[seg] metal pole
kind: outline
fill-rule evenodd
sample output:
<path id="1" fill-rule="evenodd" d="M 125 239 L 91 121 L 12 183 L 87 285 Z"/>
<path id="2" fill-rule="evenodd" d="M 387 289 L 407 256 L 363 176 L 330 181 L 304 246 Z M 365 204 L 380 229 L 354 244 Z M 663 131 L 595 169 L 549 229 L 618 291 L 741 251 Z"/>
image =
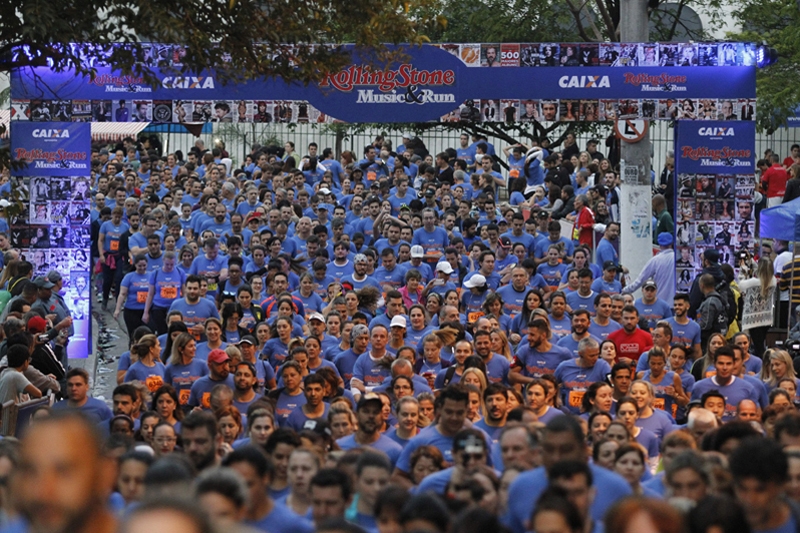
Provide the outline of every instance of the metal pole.
<path id="1" fill-rule="evenodd" d="M 652 195 L 650 173 L 650 138 L 648 132 L 639 142 L 633 143 L 621 142 L 621 156 L 620 213 L 621 225 L 620 248 L 620 263 L 629 270 L 631 277 L 635 278 L 653 254 L 642 253 L 642 249 L 652 249 L 652 210 L 651 201 Z M 622 42 L 647 42 L 649 38 L 647 7 L 647 0 L 622 0 L 620 7 L 620 34 Z"/>

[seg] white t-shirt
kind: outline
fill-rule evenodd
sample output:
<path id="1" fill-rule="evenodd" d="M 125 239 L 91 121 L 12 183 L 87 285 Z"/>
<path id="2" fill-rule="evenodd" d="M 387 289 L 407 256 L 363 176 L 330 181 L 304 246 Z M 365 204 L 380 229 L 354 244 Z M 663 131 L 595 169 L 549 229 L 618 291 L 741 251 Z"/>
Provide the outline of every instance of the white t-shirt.
<path id="1" fill-rule="evenodd" d="M 0 374 L 0 404 L 10 401 L 17 401 L 18 396 L 23 393 L 26 387 L 32 383 L 20 372 L 12 368 L 8 368 Z"/>

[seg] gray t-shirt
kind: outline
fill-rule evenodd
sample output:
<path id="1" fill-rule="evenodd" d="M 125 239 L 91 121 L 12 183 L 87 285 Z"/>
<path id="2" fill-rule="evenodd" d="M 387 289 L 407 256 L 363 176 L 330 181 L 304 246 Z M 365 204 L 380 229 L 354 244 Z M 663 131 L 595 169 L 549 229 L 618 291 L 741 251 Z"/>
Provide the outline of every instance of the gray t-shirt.
<path id="1" fill-rule="evenodd" d="M 31 382 L 20 372 L 12 368 L 8 368 L 0 374 L 0 404 L 10 401 L 16 401 L 18 397 Z"/>

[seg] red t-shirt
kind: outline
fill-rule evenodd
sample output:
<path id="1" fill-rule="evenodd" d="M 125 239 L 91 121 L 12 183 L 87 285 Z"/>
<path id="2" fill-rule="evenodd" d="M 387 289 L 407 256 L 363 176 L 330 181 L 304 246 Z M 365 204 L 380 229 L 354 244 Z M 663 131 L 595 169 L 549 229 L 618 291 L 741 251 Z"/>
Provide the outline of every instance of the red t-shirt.
<path id="1" fill-rule="evenodd" d="M 637 361 L 642 354 L 654 346 L 651 334 L 637 327 L 632 334 L 628 334 L 624 328 L 616 331 L 608 335 L 608 340 L 611 340 L 616 346 L 618 358 L 625 357 Z"/>
<path id="2" fill-rule="evenodd" d="M 789 178 L 788 172 L 781 166 L 777 164 L 774 164 L 764 172 L 761 179 L 762 187 L 765 191 L 768 198 L 783 197 L 786 189 L 786 183 Z"/>

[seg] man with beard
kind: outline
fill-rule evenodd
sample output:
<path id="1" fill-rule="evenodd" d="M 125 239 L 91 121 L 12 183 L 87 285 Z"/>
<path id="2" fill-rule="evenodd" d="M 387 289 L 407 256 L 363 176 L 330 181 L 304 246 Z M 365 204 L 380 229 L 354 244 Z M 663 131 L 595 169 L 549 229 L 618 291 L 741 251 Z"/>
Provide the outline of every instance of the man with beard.
<path id="1" fill-rule="evenodd" d="M 197 340 L 204 340 L 204 324 L 207 319 L 212 317 L 219 319 L 219 315 L 217 309 L 211 301 L 205 298 L 200 298 L 200 287 L 202 279 L 197 275 L 188 275 L 184 283 L 184 298 L 179 299 L 172 302 L 169 307 L 168 314 L 174 311 L 180 312 L 184 322 Z"/>
<path id="2" fill-rule="evenodd" d="M 382 413 L 383 405 L 380 395 L 370 392 L 363 395 L 359 400 L 356 413 L 358 428 L 354 434 L 338 439 L 337 443 L 342 450 L 348 450 L 361 447 L 370 447 L 387 455 L 394 467 L 402 451 L 402 447 L 396 442 L 379 431 L 383 423 Z"/>
<path id="3" fill-rule="evenodd" d="M 557 368 L 555 374 L 556 378 L 560 384 L 563 404 L 574 414 L 579 414 L 581 410 L 582 398 L 591 383 L 603 381 L 611 369 L 607 362 L 599 359 L 599 343 L 593 337 L 584 337 L 578 344 L 578 358 L 562 362 Z"/>
<path id="4" fill-rule="evenodd" d="M 528 323 L 528 345 L 519 349 L 515 362 L 522 366 L 521 372 L 513 372 L 508 375 L 512 384 L 520 383 L 526 384 L 531 382 L 545 374 L 553 374 L 560 363 L 569 359 L 571 355 L 569 351 L 561 347 L 553 345 L 549 340 L 551 333 L 547 321 L 541 318 L 537 318 Z"/>
<path id="5" fill-rule="evenodd" d="M 230 358 L 226 352 L 220 349 L 213 349 L 208 355 L 207 363 L 209 370 L 209 374 L 198 379 L 192 385 L 188 402 L 189 407 L 201 407 L 204 409 L 211 409 L 211 392 L 214 387 L 221 384 L 228 386 L 232 391 L 235 387 L 233 378 L 230 374 L 229 363 Z"/>
<path id="6" fill-rule="evenodd" d="M 10 478 L 10 492 L 15 495 L 16 507 L 28 523 L 29 530 L 43 533 L 114 533 L 117 529 L 116 519 L 106 504 L 116 478 L 116 462 L 103 453 L 101 442 L 92 424 L 84 418 L 71 413 L 58 413 L 32 426 L 26 433 L 20 448 L 20 461 Z M 24 530 L 24 526 L 18 525 L 19 530 Z"/>
<path id="7" fill-rule="evenodd" d="M 368 275 L 368 259 L 366 255 L 359 253 L 353 258 L 353 272 L 349 275 L 342 279 L 352 284 L 354 290 L 359 290 L 366 286 L 371 286 L 381 291 L 382 289 L 377 280 L 373 277 Z"/>
<path id="8" fill-rule="evenodd" d="M 608 335 L 608 339 L 614 342 L 617 349 L 618 359 L 626 358 L 636 362 L 641 354 L 653 347 L 653 342 L 651 334 L 643 330 L 638 327 L 639 317 L 639 311 L 634 305 L 627 305 L 623 308 L 622 315 L 622 328 Z"/>
<path id="9" fill-rule="evenodd" d="M 483 393 L 484 407 L 484 417 L 472 425 L 475 427 L 484 431 L 490 438 L 494 445 L 498 442 L 502 431 L 506 424 L 508 412 L 508 389 L 503 385 L 499 383 L 492 383 L 487 386 Z"/>
<path id="10" fill-rule="evenodd" d="M 294 408 L 282 426 L 293 429 L 298 433 L 304 429 L 309 421 L 316 421 L 327 420 L 329 404 L 323 401 L 325 392 L 325 388 L 326 382 L 323 376 L 319 374 L 310 374 L 303 379 L 304 394 L 306 402 Z M 297 348 L 291 352 L 293 355 L 301 351 L 307 355 L 304 348 Z"/>
<path id="11" fill-rule="evenodd" d="M 590 334 L 589 329 L 591 322 L 591 318 L 588 311 L 580 309 L 573 312 L 572 323 L 572 333 L 563 337 L 557 342 L 557 346 L 561 347 L 567 350 L 576 357 L 579 357 L 579 344 L 583 339 L 590 338 L 597 340 Z"/>
<path id="12" fill-rule="evenodd" d="M 620 324 L 611 318 L 613 307 L 613 303 L 612 296 L 606 293 L 601 293 L 596 296 L 594 303 L 596 312 L 596 316 L 592 319 L 588 329 L 590 334 L 601 341 L 606 339 L 609 334 L 621 328 Z"/>
<path id="13" fill-rule="evenodd" d="M 198 472 L 211 467 L 218 466 L 220 459 L 218 451 L 222 442 L 222 436 L 218 431 L 215 417 L 209 412 L 200 411 L 191 413 L 181 421 L 181 437 L 184 454 L 188 457 Z"/>
<path id="14" fill-rule="evenodd" d="M 474 334 L 474 349 L 476 354 L 480 356 L 485 366 L 485 372 L 488 383 L 497 383 L 508 384 L 509 364 L 508 360 L 504 357 L 493 353 L 491 345 L 491 335 L 489 331 L 485 330 L 476 330 Z"/>

